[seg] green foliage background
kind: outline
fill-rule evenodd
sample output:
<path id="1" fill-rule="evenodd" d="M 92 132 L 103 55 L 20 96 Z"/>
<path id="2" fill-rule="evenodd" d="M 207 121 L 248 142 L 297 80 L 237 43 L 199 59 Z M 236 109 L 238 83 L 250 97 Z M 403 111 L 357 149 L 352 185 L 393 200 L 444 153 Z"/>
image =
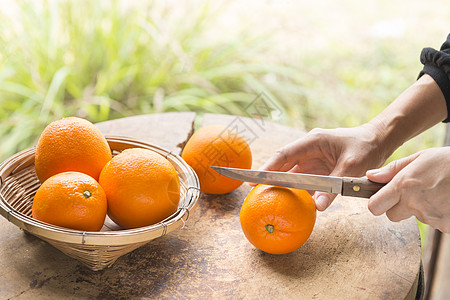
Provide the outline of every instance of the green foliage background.
<path id="1" fill-rule="evenodd" d="M 331 128 L 357 126 L 375 116 L 415 80 L 420 69 L 419 54 L 424 46 L 439 47 L 448 33 L 445 24 L 450 18 L 450 10 L 445 1 L 394 0 L 390 1 L 323 0 L 317 1 L 210 1 L 80 1 L 0 1 L 0 161 L 17 152 L 35 144 L 40 133 L 49 122 L 66 116 L 75 115 L 97 122 L 133 115 L 174 111 L 190 111 L 245 115 L 245 107 L 262 91 L 282 108 L 282 116 L 274 121 L 307 130 L 317 127 Z M 401 147 L 390 159 L 402 157 L 422 149 L 442 145 L 444 125 L 439 125 Z"/>
<path id="2" fill-rule="evenodd" d="M 173 111 L 193 111 L 245 115 L 245 108 L 260 92 L 264 92 L 284 109 L 282 117 L 274 121 L 309 130 L 315 127 L 340 127 L 357 126 L 377 114 L 405 88 L 414 81 L 421 67 L 417 59 L 422 47 L 420 39 L 406 31 L 399 39 L 374 37 L 367 33 L 344 31 L 333 34 L 339 26 L 333 23 L 333 16 L 348 26 L 359 25 L 363 27 L 390 15 L 381 12 L 370 20 L 363 20 L 360 15 L 353 15 L 351 21 L 340 18 L 352 16 L 356 1 L 342 1 L 338 11 L 322 11 L 320 7 L 330 1 L 319 1 L 318 5 L 297 4 L 298 12 L 287 14 L 292 7 L 280 7 L 270 2 L 265 6 L 246 1 L 236 7 L 236 2 L 211 3 L 206 1 L 189 1 L 181 5 L 174 1 L 163 2 L 91 1 L 18 1 L 0 10 L 0 118 L 1 160 L 36 143 L 39 134 L 48 123 L 65 116 L 76 115 L 97 122 L 131 115 Z M 437 128 L 400 149 L 395 157 L 442 143 L 442 129 Z M 243 14 L 231 27 L 229 17 L 246 5 L 258 10 L 252 14 Z M 442 31 L 434 30 L 436 47 L 445 39 Z M 284 28 L 275 26 L 283 17 L 291 21 Z M 295 23 L 299 12 L 306 21 Z M 390 1 L 389 8 L 394 7 L 402 1 Z M 375 13 L 360 6 L 364 13 Z"/>

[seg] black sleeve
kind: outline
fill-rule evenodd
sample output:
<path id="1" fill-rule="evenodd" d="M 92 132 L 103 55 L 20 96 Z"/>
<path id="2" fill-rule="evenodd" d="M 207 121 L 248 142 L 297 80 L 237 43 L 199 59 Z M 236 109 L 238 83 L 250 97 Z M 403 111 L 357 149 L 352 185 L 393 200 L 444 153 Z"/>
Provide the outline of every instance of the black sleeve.
<path id="1" fill-rule="evenodd" d="M 419 78 L 424 74 L 429 74 L 439 86 L 445 98 L 447 106 L 447 118 L 442 122 L 450 122 L 450 33 L 447 37 L 447 39 L 441 47 L 440 52 L 432 48 L 424 48 L 421 53 L 420 58 L 421 61 L 424 66 L 423 70 L 419 73 Z"/>

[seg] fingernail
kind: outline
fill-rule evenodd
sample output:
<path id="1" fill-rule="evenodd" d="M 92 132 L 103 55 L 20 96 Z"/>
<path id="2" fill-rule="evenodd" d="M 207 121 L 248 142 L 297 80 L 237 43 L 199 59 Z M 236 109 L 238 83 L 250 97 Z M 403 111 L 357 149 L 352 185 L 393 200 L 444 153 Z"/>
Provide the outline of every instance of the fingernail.
<path id="1" fill-rule="evenodd" d="M 316 198 L 316 205 L 319 210 L 324 210 L 328 207 L 329 203 L 329 197 L 328 197 L 324 195 L 321 195 Z"/>
<path id="2" fill-rule="evenodd" d="M 373 169 L 369 170 L 365 173 L 371 175 L 375 175 L 379 173 L 380 171 L 380 169 Z"/>

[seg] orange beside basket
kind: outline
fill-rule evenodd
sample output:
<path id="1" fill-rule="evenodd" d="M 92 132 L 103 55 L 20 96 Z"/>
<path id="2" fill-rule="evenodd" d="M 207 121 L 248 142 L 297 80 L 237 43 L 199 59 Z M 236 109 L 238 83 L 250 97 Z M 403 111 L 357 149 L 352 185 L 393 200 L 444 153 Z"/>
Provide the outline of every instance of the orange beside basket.
<path id="1" fill-rule="evenodd" d="M 0 214 L 13 224 L 51 244 L 67 255 L 77 259 L 93 270 L 100 270 L 113 264 L 120 256 L 124 255 L 156 238 L 160 237 L 184 225 L 197 202 L 200 194 L 198 178 L 192 168 L 180 157 L 160 147 L 144 142 L 122 137 L 106 137 L 114 156 L 128 148 L 143 148 L 155 151 L 168 159 L 176 169 L 180 180 L 180 201 L 176 212 L 159 223 L 149 226 L 132 229 L 122 229 L 114 223 L 107 217 L 101 232 L 89 232 L 74 230 L 52 225 L 31 218 L 31 209 L 34 195 L 41 184 L 36 175 L 34 166 L 35 146 L 14 155 L 0 164 Z"/>

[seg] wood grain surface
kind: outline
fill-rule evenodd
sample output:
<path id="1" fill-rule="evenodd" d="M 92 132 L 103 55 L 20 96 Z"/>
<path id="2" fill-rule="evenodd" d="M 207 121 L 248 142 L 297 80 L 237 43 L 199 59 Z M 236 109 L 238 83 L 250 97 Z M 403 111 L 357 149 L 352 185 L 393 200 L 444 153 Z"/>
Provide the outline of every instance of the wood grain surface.
<path id="1" fill-rule="evenodd" d="M 95 272 L 44 242 L 22 231 L 2 218 L 0 222 L 0 299 L 51 299 L 76 298 L 119 299 L 141 298 L 250 299 L 395 299 L 414 298 L 420 263 L 420 241 L 416 221 L 411 219 L 398 223 L 391 223 L 385 216 L 373 217 L 367 209 L 367 199 L 339 197 L 327 211 L 318 214 L 317 222 L 310 238 L 299 250 L 286 255 L 269 255 L 254 248 L 245 238 L 240 228 L 239 219 L 240 206 L 251 187 L 245 184 L 230 194 L 219 196 L 202 194 L 185 227 L 153 241 L 118 259 L 111 268 Z M 174 150 L 180 149 L 192 131 L 194 113 L 174 113 L 133 117 L 97 124 L 106 135 L 123 135 L 136 137 Z M 204 115 L 202 124 L 219 124 L 230 125 L 246 136 L 254 154 L 253 167 L 258 168 L 281 146 L 301 136 L 304 132 L 270 122 L 238 117 L 218 115 Z"/>

